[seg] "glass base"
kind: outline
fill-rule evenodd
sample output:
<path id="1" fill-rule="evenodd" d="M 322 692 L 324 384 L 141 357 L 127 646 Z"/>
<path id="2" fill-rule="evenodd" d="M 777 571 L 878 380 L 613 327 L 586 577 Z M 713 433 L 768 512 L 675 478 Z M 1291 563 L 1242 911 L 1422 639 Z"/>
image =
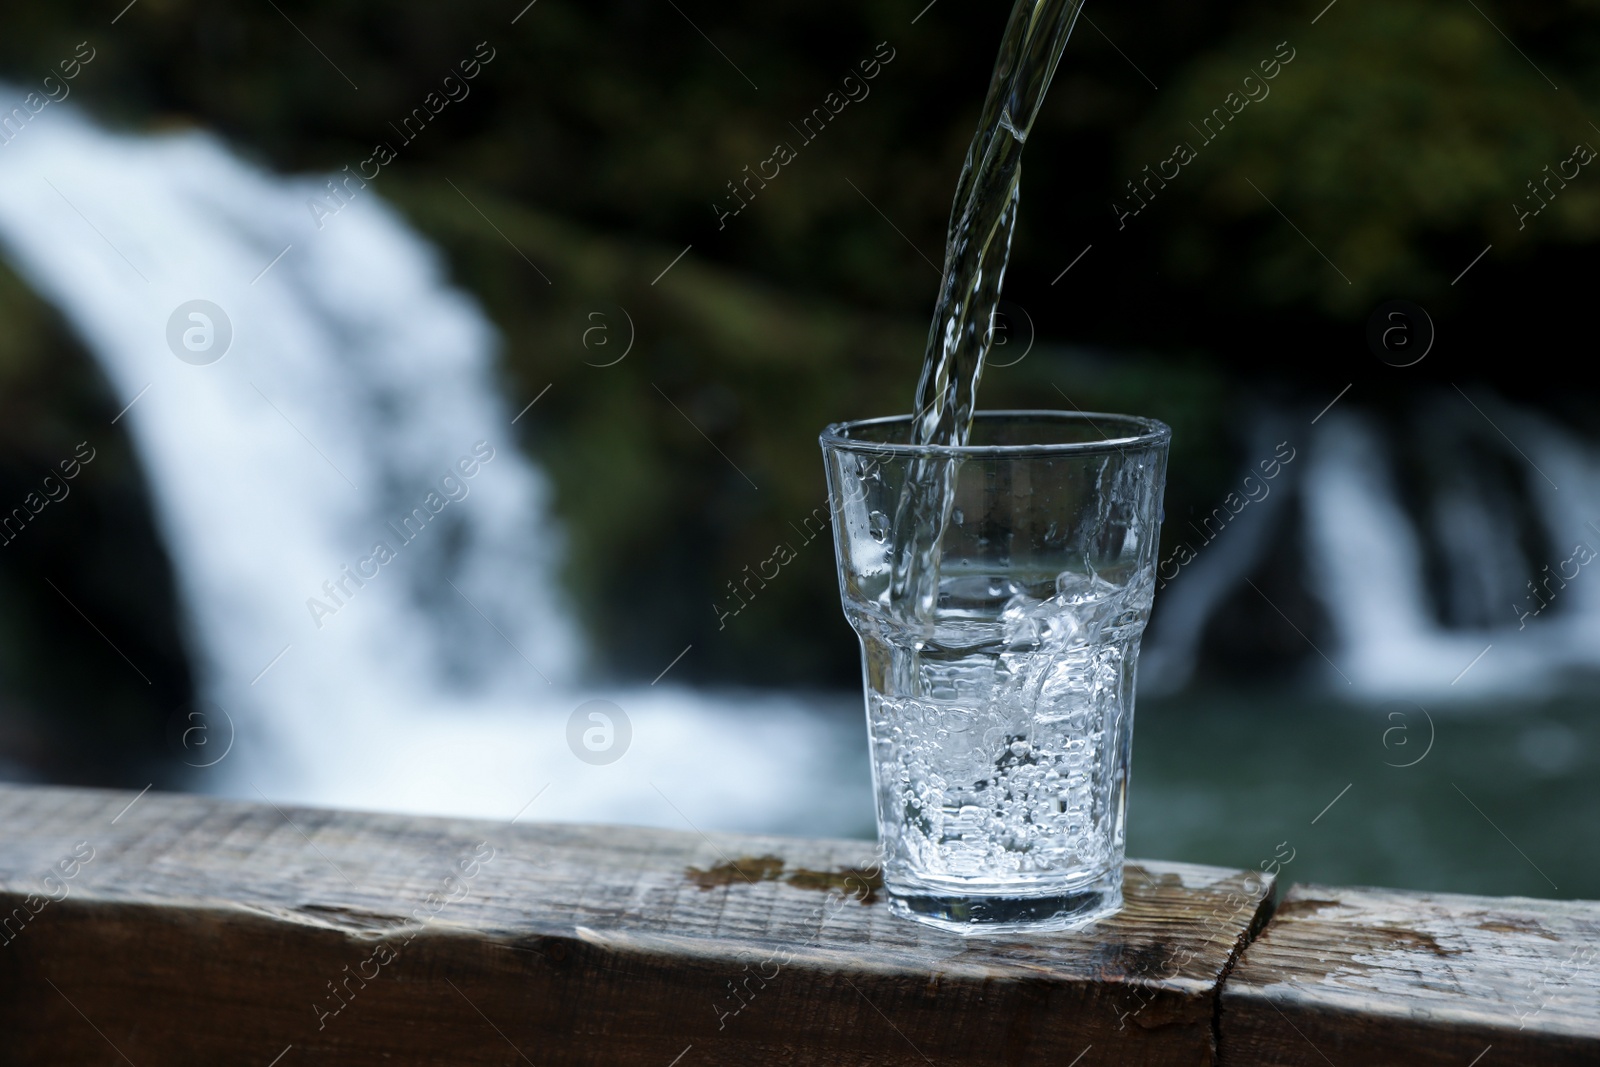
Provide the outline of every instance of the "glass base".
<path id="1" fill-rule="evenodd" d="M 1117 912 L 1123 905 L 1120 878 L 1118 884 L 1094 886 L 1046 896 L 1018 897 L 998 895 L 910 895 L 891 892 L 888 906 L 891 914 L 963 936 L 989 936 L 1003 934 L 1074 930 Z"/>

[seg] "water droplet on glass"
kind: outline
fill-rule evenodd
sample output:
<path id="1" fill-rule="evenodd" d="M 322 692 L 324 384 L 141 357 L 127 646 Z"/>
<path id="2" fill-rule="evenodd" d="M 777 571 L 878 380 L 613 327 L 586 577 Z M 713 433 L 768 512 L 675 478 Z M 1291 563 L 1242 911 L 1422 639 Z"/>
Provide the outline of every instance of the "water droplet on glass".
<path id="1" fill-rule="evenodd" d="M 880 511 L 874 510 L 869 513 L 868 520 L 868 530 L 871 537 L 880 544 L 887 541 L 890 531 L 890 521 L 887 515 Z"/>

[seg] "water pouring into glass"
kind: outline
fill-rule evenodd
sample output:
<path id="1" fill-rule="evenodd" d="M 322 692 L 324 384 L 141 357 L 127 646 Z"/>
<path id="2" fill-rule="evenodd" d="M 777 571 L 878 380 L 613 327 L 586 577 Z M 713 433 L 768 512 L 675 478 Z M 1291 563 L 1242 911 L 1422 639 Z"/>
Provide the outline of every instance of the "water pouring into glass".
<path id="1" fill-rule="evenodd" d="M 980 122 L 958 183 L 946 244 L 944 272 L 912 415 L 830 426 L 823 434 L 844 611 L 861 640 L 878 822 L 892 912 L 961 933 L 1070 928 L 1119 909 L 1135 666 L 1154 586 L 1169 429 L 1153 419 L 1075 412 L 976 412 L 975 402 L 1016 221 L 1021 153 L 1083 0 L 1019 0 L 1010 17 Z"/>

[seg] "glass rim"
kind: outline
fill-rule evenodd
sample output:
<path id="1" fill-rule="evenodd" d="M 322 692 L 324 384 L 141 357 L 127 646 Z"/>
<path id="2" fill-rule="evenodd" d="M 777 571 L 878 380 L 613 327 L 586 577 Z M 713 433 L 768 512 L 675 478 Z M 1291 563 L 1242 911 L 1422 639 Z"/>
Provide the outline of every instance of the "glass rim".
<path id="1" fill-rule="evenodd" d="M 866 441 L 850 436 L 851 432 L 868 427 L 910 423 L 915 415 L 907 414 L 846 421 L 828 425 L 820 435 L 819 442 L 825 450 L 855 451 L 889 455 L 962 457 L 1007 456 L 1048 454 L 1075 455 L 1120 452 L 1129 447 L 1144 447 L 1168 443 L 1171 436 L 1171 427 L 1157 419 L 1115 413 L 1029 409 L 1002 409 L 976 412 L 973 420 L 1018 419 L 1030 418 L 1051 421 L 1086 424 L 1102 435 L 1100 440 L 1073 442 L 949 446 Z M 1115 420 L 1138 427 L 1140 432 L 1120 437 L 1108 437 L 1095 423 L 1096 419 Z"/>

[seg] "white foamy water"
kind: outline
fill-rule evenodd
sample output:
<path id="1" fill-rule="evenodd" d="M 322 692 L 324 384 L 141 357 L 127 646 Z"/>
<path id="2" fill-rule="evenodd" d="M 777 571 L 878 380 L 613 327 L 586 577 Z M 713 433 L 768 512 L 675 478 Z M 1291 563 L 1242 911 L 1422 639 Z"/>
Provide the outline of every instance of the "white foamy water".
<path id="1" fill-rule="evenodd" d="M 1197 558 L 1165 590 L 1144 659 L 1146 691 L 1173 691 L 1188 682 L 1198 664 L 1201 640 L 1230 596 L 1260 601 L 1265 594 L 1244 584 L 1295 527 L 1288 521 L 1297 510 L 1306 587 L 1319 603 L 1325 628 L 1302 613 L 1297 638 L 1308 642 L 1310 670 L 1332 691 L 1356 698 L 1489 705 L 1590 689 L 1600 666 L 1600 448 L 1546 416 L 1481 395 L 1494 423 L 1452 393 L 1443 395 L 1412 428 L 1439 467 L 1436 485 L 1402 487 L 1395 450 L 1376 420 L 1355 410 L 1333 410 L 1295 444 L 1304 452 L 1262 503 L 1253 504 L 1209 543 L 1199 533 Z M 1294 433 L 1286 427 L 1256 441 L 1251 456 L 1270 455 L 1262 442 Z M 1526 493 L 1527 507 L 1507 487 L 1508 480 Z"/>
<path id="2" fill-rule="evenodd" d="M 323 179 L 272 176 L 204 133 L 136 137 L 101 130 L 69 106 L 53 105 L 0 150 L 0 247 L 10 265 L 71 323 L 107 377 L 149 484 L 156 520 L 173 561 L 201 694 L 222 708 L 238 731 L 233 750 L 205 778 L 216 793 L 291 802 L 509 818 L 536 796 L 523 818 L 569 818 L 681 826 L 860 832 L 872 820 L 865 761 L 832 721 L 800 698 L 716 697 L 671 684 L 599 693 L 581 686 L 582 643 L 557 590 L 562 536 L 550 520 L 547 479 L 518 452 L 511 412 L 492 386 L 496 335 L 475 301 L 449 284 L 441 259 L 370 186 L 318 231 L 306 201 L 325 192 Z M 567 748 L 568 715 L 597 696 L 618 703 L 632 720 L 632 748 L 615 764 L 590 767 Z M 168 344 L 169 317 L 197 298 L 220 306 L 233 332 L 220 361 L 200 366 L 178 359 Z"/>
<path id="3" fill-rule="evenodd" d="M 1575 672 L 1600 667 L 1600 566 L 1571 564 L 1569 581 L 1553 580 L 1548 588 L 1550 610 L 1519 619 L 1517 605 L 1537 609 L 1541 602 L 1514 578 L 1498 583 L 1489 605 L 1489 625 L 1448 628 L 1439 621 L 1424 580 L 1422 535 L 1407 513 L 1381 437 L 1367 419 L 1336 412 L 1323 421 L 1308 458 L 1304 492 L 1313 585 L 1327 609 L 1337 642 L 1329 652 L 1340 673 L 1336 678 L 1358 695 L 1470 700 L 1543 694 L 1561 689 Z M 1520 412 L 1506 428 L 1530 457 L 1522 470 L 1533 497 L 1535 513 L 1552 546 L 1549 560 L 1502 562 L 1518 549 L 1508 530 L 1498 529 L 1487 501 L 1462 494 L 1446 495 L 1442 523 L 1457 582 L 1487 578 L 1502 572 L 1556 570 L 1579 542 L 1600 551 L 1600 535 L 1590 523 L 1600 515 L 1600 453 L 1551 422 Z"/>

